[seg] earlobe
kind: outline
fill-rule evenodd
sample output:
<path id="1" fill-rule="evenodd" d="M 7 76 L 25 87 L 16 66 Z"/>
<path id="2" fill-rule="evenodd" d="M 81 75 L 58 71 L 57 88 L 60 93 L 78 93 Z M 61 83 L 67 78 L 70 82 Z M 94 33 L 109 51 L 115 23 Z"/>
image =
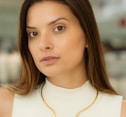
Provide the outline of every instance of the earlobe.
<path id="1" fill-rule="evenodd" d="M 86 48 L 88 48 L 88 44 L 87 43 Z"/>
<path id="2" fill-rule="evenodd" d="M 85 38 L 86 40 L 85 44 L 85 48 L 88 48 L 88 40 L 89 39 Z"/>
<path id="3" fill-rule="evenodd" d="M 88 48 L 88 43 L 86 43 L 85 47 Z"/>

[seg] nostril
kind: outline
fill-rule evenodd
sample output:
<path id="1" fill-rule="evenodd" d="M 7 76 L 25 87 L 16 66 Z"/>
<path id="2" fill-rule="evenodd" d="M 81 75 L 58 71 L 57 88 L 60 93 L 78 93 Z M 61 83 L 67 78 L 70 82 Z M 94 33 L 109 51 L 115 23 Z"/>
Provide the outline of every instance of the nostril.
<path id="1" fill-rule="evenodd" d="M 47 45 L 49 46 L 44 45 L 42 46 L 41 44 L 40 49 L 40 50 L 44 52 L 45 51 L 49 51 L 53 49 L 53 45 Z"/>
<path id="2" fill-rule="evenodd" d="M 50 49 L 50 47 L 46 47 L 46 49 Z"/>

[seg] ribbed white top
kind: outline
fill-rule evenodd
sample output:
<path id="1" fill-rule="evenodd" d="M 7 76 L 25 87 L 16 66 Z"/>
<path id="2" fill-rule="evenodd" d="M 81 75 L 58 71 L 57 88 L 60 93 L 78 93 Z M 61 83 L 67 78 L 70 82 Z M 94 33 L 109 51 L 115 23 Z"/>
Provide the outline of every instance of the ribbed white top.
<path id="1" fill-rule="evenodd" d="M 76 114 L 83 108 L 90 104 L 94 99 L 96 95 L 96 91 L 91 85 L 89 81 L 86 81 L 81 87 L 73 89 L 67 89 L 56 86 L 52 84 L 47 80 L 43 87 L 43 90 L 42 90 L 44 98 L 49 105 L 56 111 L 57 117 L 76 117 Z M 41 87 L 37 89 L 33 91 L 34 92 L 28 95 L 22 96 L 15 94 L 12 117 L 54 117 L 54 115 L 47 107 L 43 102 L 41 96 Z M 99 92 L 98 99 L 97 99 L 95 104 L 87 110 L 82 113 L 81 113 L 79 117 L 120 117 L 121 107 L 122 100 L 122 96 L 112 95 Z"/>

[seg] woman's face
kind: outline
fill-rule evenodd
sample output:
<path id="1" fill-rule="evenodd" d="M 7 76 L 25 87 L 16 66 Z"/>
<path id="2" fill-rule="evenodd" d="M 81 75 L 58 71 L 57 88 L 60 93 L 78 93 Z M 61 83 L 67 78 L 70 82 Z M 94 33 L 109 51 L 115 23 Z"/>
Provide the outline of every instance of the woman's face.
<path id="1" fill-rule="evenodd" d="M 63 75 L 76 72 L 79 70 L 83 70 L 84 68 L 84 51 L 87 46 L 87 44 L 84 32 L 83 32 L 77 19 L 66 5 L 57 2 L 51 1 L 44 1 L 36 3 L 28 9 L 27 20 L 27 26 L 26 28 L 28 36 L 28 47 L 35 63 L 35 64 L 39 70 L 41 72 L 47 76 L 52 77 Z"/>

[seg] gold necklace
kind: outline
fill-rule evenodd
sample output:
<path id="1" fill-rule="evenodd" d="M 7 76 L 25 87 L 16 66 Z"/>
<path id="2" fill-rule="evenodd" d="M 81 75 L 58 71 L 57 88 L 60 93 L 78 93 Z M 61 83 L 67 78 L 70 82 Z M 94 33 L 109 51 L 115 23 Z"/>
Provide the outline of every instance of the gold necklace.
<path id="1" fill-rule="evenodd" d="M 80 114 L 88 109 L 92 106 L 93 106 L 96 101 L 98 97 L 98 91 L 97 89 L 96 95 L 93 101 L 87 106 L 82 109 L 77 113 L 75 117 L 79 117 Z M 43 96 L 43 91 L 42 93 L 43 87 L 42 85 L 41 90 L 41 96 L 42 100 L 49 110 L 53 112 L 54 116 L 55 117 L 56 117 L 56 113 L 54 109 L 50 106 L 49 105 L 45 100 Z"/>

